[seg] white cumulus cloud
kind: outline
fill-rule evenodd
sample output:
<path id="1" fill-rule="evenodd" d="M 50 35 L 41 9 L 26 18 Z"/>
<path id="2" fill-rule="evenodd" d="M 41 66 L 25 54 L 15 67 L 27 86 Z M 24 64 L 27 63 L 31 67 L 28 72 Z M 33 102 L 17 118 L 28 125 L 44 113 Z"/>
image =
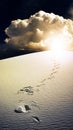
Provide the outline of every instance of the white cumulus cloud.
<path id="1" fill-rule="evenodd" d="M 73 48 L 73 21 L 69 19 L 64 19 L 63 17 L 56 15 L 52 13 L 47 13 L 43 11 L 40 11 L 36 13 L 35 14 L 30 16 L 29 19 L 25 19 L 23 20 L 19 19 L 12 21 L 9 27 L 5 29 L 5 32 L 8 36 L 9 37 L 5 39 L 5 42 L 8 44 L 13 48 L 17 49 L 18 50 L 24 50 L 39 51 L 51 49 L 52 44 L 54 46 L 61 44 L 63 44 L 65 50 L 66 49 L 72 50 Z"/>

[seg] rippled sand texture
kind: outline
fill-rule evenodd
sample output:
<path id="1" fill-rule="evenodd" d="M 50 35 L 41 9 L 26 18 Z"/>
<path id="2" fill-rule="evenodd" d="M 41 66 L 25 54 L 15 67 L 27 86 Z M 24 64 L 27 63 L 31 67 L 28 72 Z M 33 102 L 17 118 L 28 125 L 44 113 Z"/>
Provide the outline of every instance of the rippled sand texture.
<path id="1" fill-rule="evenodd" d="M 3 130 L 53 130 L 72 130 L 73 128 L 73 52 L 67 52 L 65 51 L 60 54 L 53 53 L 52 51 L 43 52 L 26 55 L 8 59 L 0 61 L 0 129 Z M 20 110 L 20 112 L 17 111 Z"/>

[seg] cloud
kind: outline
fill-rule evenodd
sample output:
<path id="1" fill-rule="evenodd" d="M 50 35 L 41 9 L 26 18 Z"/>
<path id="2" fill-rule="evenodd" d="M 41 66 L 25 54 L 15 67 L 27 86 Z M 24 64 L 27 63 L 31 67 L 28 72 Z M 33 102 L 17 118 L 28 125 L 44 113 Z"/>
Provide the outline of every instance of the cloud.
<path id="1" fill-rule="evenodd" d="M 15 49 L 20 50 L 25 50 L 38 51 L 47 50 L 52 48 L 52 46 L 56 46 L 57 43 L 57 47 L 59 44 L 63 44 L 64 49 L 67 49 L 72 50 L 73 48 L 73 21 L 69 19 L 64 19 L 63 17 L 56 15 L 52 13 L 47 13 L 43 11 L 40 11 L 36 13 L 35 14 L 30 16 L 29 19 L 25 19 L 23 20 L 19 19 L 12 21 L 9 27 L 5 29 L 5 33 L 7 34 L 9 38 L 6 38 L 5 41 L 9 46 Z"/>

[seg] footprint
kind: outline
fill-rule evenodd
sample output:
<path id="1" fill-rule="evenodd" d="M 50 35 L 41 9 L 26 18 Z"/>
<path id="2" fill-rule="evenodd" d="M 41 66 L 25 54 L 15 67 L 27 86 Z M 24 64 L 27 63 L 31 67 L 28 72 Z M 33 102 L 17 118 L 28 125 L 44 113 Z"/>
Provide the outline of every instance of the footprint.
<path id="1" fill-rule="evenodd" d="M 40 119 L 36 116 L 32 116 L 33 121 L 37 123 L 40 123 Z"/>
<path id="2" fill-rule="evenodd" d="M 27 105 L 23 105 L 25 106 L 19 106 L 16 108 L 15 108 L 14 112 L 19 113 L 26 113 L 30 111 L 32 109 Z"/>
<path id="3" fill-rule="evenodd" d="M 22 93 L 25 92 L 30 95 L 33 95 L 34 91 L 33 92 L 33 87 L 29 86 L 21 88 L 18 92 L 18 94 L 22 92 Z"/>
<path id="4" fill-rule="evenodd" d="M 14 112 L 19 113 L 27 113 L 29 111 L 25 111 L 27 110 L 23 107 L 21 106 L 17 106 L 19 107 L 15 108 Z"/>

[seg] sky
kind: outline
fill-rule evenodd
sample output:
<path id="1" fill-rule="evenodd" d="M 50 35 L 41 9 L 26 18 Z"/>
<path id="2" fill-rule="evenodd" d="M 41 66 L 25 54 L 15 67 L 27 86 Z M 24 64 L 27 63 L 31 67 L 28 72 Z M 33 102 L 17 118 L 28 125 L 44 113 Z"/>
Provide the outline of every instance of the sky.
<path id="1" fill-rule="evenodd" d="M 32 0 L 14 0 L 16 1 L 12 0 L 0 0 L 0 36 L 1 34 L 0 40 L 0 44 L 3 50 L 4 48 L 4 51 L 2 53 L 2 50 L 0 49 L 0 50 L 2 54 L 5 51 L 5 48 L 7 44 L 4 41 L 4 40 L 7 36 L 7 33 L 6 35 L 4 31 L 11 23 L 11 21 L 19 19 L 23 20 L 24 19 L 29 19 L 29 17 L 37 12 L 40 12 L 38 11 L 42 10 L 48 13 L 54 13 L 56 15 L 63 16 L 65 18 L 71 18 L 69 19 L 73 20 L 73 0 L 34 0 L 36 1 Z"/>

